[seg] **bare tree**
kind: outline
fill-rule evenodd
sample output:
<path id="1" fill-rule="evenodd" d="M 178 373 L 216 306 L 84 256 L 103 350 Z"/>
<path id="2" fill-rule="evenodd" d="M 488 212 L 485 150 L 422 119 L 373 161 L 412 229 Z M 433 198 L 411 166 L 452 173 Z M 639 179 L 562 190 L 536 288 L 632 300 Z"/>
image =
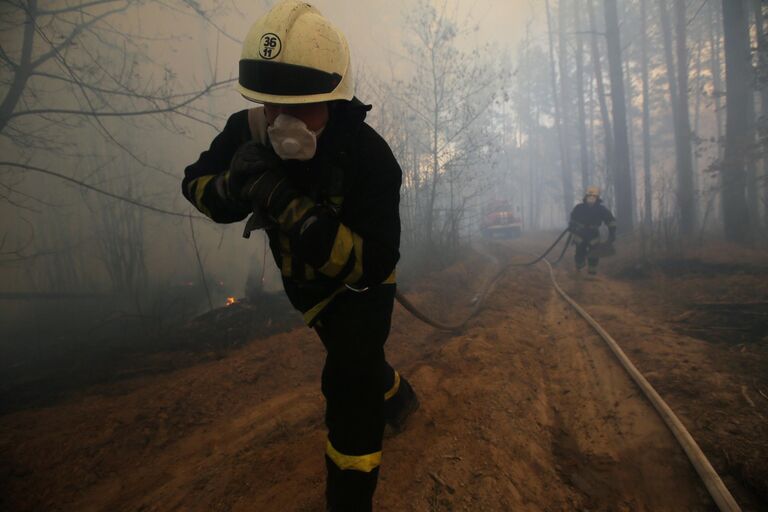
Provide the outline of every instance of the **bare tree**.
<path id="1" fill-rule="evenodd" d="M 176 179 L 175 175 L 140 155 L 118 136 L 110 122 L 119 119 L 132 122 L 152 118 L 164 128 L 179 132 L 175 119 L 188 119 L 211 125 L 211 116 L 196 108 L 195 101 L 233 80 L 212 80 L 196 88 L 182 87 L 171 67 L 154 63 L 144 47 L 144 36 L 120 29 L 121 22 L 131 15 L 148 8 L 156 9 L 160 5 L 140 0 L 82 0 L 57 7 L 41 6 L 37 0 L 24 0 L 16 2 L 6 2 L 0 12 L 0 84 L 5 91 L 0 100 L 0 135 L 14 150 L 13 159 L 6 157 L 3 164 L 14 176 L 49 171 L 48 176 L 62 175 L 71 182 L 87 185 L 85 177 L 77 174 L 77 166 L 70 170 L 59 166 L 51 170 L 29 162 L 53 156 L 61 163 L 67 158 L 78 159 L 82 154 L 73 139 L 81 135 L 85 129 L 92 128 L 113 148 L 129 156 L 136 166 Z M 213 23 L 210 13 L 194 2 L 179 0 L 179 5 L 170 7 Z M 21 188 L 17 186 L 12 189 L 19 198 Z M 123 198 L 119 190 L 111 194 Z"/>
<path id="2" fill-rule="evenodd" d="M 427 247 L 433 249 L 442 243 L 454 244 L 458 236 L 458 228 L 468 202 L 479 194 L 484 185 L 480 179 L 494 152 L 490 150 L 496 139 L 488 121 L 492 106 L 500 87 L 502 71 L 493 60 L 493 51 L 488 47 L 475 49 L 469 52 L 461 50 L 459 40 L 469 30 L 451 18 L 446 3 L 438 9 L 425 0 L 417 4 L 407 21 L 413 39 L 407 47 L 415 68 L 413 76 L 404 81 L 397 81 L 388 92 L 404 104 L 412 120 L 411 127 L 418 132 L 415 142 L 421 146 L 416 167 L 418 187 L 424 191 L 422 212 L 424 216 L 415 227 L 424 227 L 420 238 Z"/>

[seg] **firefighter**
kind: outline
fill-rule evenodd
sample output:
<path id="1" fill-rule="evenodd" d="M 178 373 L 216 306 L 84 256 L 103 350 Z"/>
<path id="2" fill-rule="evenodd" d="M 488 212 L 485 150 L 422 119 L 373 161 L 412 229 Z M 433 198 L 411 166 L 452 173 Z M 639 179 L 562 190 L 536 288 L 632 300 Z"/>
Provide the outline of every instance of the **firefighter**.
<path id="1" fill-rule="evenodd" d="M 571 212 L 569 228 L 572 234 L 575 247 L 575 262 L 577 271 L 581 271 L 585 265 L 585 260 L 588 260 L 588 272 L 591 276 L 596 274 L 599 261 L 599 256 L 593 251 L 600 242 L 599 227 L 604 223 L 609 229 L 608 244 L 614 244 L 616 233 L 616 224 L 614 216 L 609 209 L 602 204 L 599 187 L 590 185 L 587 189 L 582 203 L 576 205 Z"/>
<path id="2" fill-rule="evenodd" d="M 327 509 L 334 511 L 370 511 L 379 471 L 385 425 L 397 433 L 419 404 L 410 383 L 387 363 L 383 347 L 389 334 L 395 293 L 395 267 L 399 257 L 400 228 L 399 203 L 402 172 L 387 143 L 364 120 L 370 108 L 355 97 L 349 50 L 344 36 L 311 5 L 293 0 L 282 0 L 252 26 L 244 42 L 239 67 L 238 92 L 258 106 L 235 113 L 196 162 L 186 168 L 182 185 L 183 195 L 203 213 L 221 224 L 241 221 L 254 211 L 247 228 L 264 227 L 288 298 L 317 333 L 326 350 L 321 386 L 326 402 L 325 422 L 329 433 L 325 448 Z"/>

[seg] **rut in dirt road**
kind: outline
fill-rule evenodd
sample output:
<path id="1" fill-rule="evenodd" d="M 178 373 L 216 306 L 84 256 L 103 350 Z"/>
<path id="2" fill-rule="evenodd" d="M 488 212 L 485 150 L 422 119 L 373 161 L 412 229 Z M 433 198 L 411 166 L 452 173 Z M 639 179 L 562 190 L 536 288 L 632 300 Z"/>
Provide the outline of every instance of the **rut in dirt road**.
<path id="1" fill-rule="evenodd" d="M 575 312 L 553 292 L 547 306 L 547 324 L 555 350 L 556 361 L 549 382 L 552 409 L 557 422 L 554 448 L 562 465 L 564 479 L 584 493 L 588 508 L 599 506 L 604 499 L 628 510 L 704 510 L 710 508 L 708 496 L 680 447 L 659 417 L 604 344 Z"/>

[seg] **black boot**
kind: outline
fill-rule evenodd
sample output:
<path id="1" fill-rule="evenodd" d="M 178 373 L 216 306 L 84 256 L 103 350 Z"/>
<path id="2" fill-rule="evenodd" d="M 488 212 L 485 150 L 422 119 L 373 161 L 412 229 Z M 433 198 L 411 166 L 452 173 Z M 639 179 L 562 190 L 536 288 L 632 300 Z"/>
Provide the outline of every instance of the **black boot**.
<path id="1" fill-rule="evenodd" d="M 398 434 L 404 430 L 408 419 L 419 407 L 419 401 L 411 385 L 404 377 L 400 376 L 400 381 L 399 388 L 395 395 L 385 402 L 385 417 L 387 429 L 385 436 Z"/>

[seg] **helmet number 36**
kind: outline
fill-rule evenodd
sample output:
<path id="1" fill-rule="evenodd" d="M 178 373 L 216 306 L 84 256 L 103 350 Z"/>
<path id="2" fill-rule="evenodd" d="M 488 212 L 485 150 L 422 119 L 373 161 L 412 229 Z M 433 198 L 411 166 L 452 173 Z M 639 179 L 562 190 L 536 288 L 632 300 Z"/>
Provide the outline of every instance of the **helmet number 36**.
<path id="1" fill-rule="evenodd" d="M 260 56 L 265 59 L 272 59 L 278 56 L 281 50 L 281 40 L 275 33 L 267 33 L 262 36 L 260 44 Z"/>

